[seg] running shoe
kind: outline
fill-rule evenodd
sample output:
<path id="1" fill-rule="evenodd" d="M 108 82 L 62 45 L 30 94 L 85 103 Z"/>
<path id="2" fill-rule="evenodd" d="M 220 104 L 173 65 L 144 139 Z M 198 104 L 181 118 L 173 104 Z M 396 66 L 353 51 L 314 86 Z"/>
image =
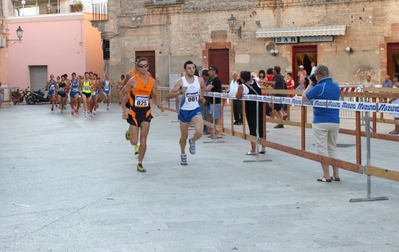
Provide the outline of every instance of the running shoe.
<path id="1" fill-rule="evenodd" d="M 95 109 L 93 112 L 93 115 L 96 115 L 97 114 Z"/>
<path id="2" fill-rule="evenodd" d="M 107 105 L 107 110 L 109 110 L 109 107 Z"/>
<path id="3" fill-rule="evenodd" d="M 75 113 L 73 109 L 71 112 L 72 117 L 73 116 L 74 116 Z"/>
<path id="4" fill-rule="evenodd" d="M 84 117 L 87 118 L 88 118 L 88 113 L 86 112 L 84 112 Z"/>
<path id="5" fill-rule="evenodd" d="M 63 110 L 66 110 L 66 106 L 63 106 Z"/>
<path id="6" fill-rule="evenodd" d="M 189 146 L 190 144 L 189 151 L 191 154 L 195 154 L 196 152 L 196 148 L 195 143 L 192 139 L 191 137 L 189 140 Z"/>
<path id="7" fill-rule="evenodd" d="M 187 165 L 187 158 L 186 154 L 181 154 L 180 158 L 181 156 L 181 165 Z"/>
<path id="8" fill-rule="evenodd" d="M 136 145 L 135 148 L 135 153 L 133 154 L 138 155 L 139 151 L 139 145 Z"/>
<path id="9" fill-rule="evenodd" d="M 142 163 L 138 163 L 137 166 L 137 171 L 142 172 L 146 172 L 146 170 L 142 165 Z"/>
<path id="10" fill-rule="evenodd" d="M 51 108 L 51 112 L 52 111 L 55 109 Z"/>

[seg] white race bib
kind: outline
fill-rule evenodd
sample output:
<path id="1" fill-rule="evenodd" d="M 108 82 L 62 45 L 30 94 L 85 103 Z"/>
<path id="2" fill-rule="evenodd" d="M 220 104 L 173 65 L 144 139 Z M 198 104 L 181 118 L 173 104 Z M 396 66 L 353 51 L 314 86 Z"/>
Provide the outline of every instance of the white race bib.
<path id="1" fill-rule="evenodd" d="M 78 92 L 80 90 L 78 88 L 74 88 L 73 87 L 72 92 Z"/>
<path id="2" fill-rule="evenodd" d="M 90 90 L 90 87 L 89 86 L 85 86 L 84 85 L 83 90 Z"/>
<path id="3" fill-rule="evenodd" d="M 198 92 L 194 92 L 196 93 L 186 93 L 186 97 L 185 98 L 186 102 L 190 103 L 194 102 L 198 102 L 199 98 Z"/>
<path id="4" fill-rule="evenodd" d="M 60 92 L 64 92 L 65 88 L 64 87 L 60 87 L 59 90 Z"/>
<path id="5" fill-rule="evenodd" d="M 149 105 L 149 97 L 147 96 L 135 96 L 135 107 L 148 107 Z"/>
<path id="6" fill-rule="evenodd" d="M 55 86 L 53 85 L 51 85 L 50 88 L 50 90 L 55 90 Z"/>

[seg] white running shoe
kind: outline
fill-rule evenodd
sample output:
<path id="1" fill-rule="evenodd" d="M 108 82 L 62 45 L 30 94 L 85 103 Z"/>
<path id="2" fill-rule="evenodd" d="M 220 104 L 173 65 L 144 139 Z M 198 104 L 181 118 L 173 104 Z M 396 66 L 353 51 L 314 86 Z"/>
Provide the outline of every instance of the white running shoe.
<path id="1" fill-rule="evenodd" d="M 181 165 L 187 165 L 187 158 L 186 154 L 181 154 L 180 158 L 181 156 Z"/>
<path id="2" fill-rule="evenodd" d="M 191 140 L 193 139 L 191 137 L 189 140 L 189 146 L 190 144 L 189 151 L 191 154 L 195 154 L 196 153 L 196 149 L 195 142 Z"/>
<path id="3" fill-rule="evenodd" d="M 97 114 L 95 109 L 93 112 L 93 115 L 96 115 Z"/>
<path id="4" fill-rule="evenodd" d="M 88 118 L 88 113 L 86 112 L 84 112 L 84 117 L 87 118 Z"/>

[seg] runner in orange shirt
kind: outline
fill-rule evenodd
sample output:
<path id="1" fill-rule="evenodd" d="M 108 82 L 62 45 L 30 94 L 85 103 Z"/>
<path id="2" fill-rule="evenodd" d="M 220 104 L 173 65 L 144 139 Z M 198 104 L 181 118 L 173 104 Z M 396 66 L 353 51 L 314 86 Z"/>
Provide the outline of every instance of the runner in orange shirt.
<path id="1" fill-rule="evenodd" d="M 162 104 L 158 103 L 157 96 L 156 82 L 150 75 L 148 71 L 149 66 L 147 58 L 142 57 L 137 60 L 138 73 L 128 80 L 126 84 L 122 89 L 120 93 L 120 99 L 121 103 L 125 103 L 125 95 L 129 94 L 128 97 L 129 108 L 122 106 L 123 113 L 122 118 L 127 120 L 130 125 L 129 132 L 130 130 L 130 135 L 129 139 L 132 145 L 137 145 L 139 139 L 140 141 L 140 145 L 138 157 L 137 171 L 142 172 L 146 171 L 142 164 L 143 159 L 147 148 L 147 138 L 149 131 L 151 119 L 153 118 L 151 114 L 150 98 L 152 98 L 155 105 L 163 112 L 165 109 Z"/>

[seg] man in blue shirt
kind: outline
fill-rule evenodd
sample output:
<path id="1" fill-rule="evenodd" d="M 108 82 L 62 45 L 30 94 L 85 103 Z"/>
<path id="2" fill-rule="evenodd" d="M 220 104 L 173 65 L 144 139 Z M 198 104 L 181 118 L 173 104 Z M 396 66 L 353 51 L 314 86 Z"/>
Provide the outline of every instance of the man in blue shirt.
<path id="1" fill-rule="evenodd" d="M 336 141 L 338 134 L 340 121 L 339 114 L 339 109 L 313 107 L 313 114 L 314 116 L 312 126 L 316 140 L 317 154 L 331 157 L 336 159 Z M 329 75 L 329 70 L 327 66 L 323 65 L 316 66 L 315 72 L 317 83 L 311 83 L 303 93 L 302 98 L 305 102 L 313 99 L 333 101 L 338 101 L 340 97 L 340 89 L 337 83 L 332 81 L 332 79 Z M 329 165 L 321 163 L 323 173 L 323 177 L 317 179 L 317 181 L 323 182 L 340 181 L 338 167 L 333 167 L 333 175 L 331 178 L 329 171 Z"/>
<path id="2" fill-rule="evenodd" d="M 387 87 L 391 88 L 393 87 L 393 83 L 390 79 L 390 76 L 388 75 L 386 75 L 385 80 L 382 85 L 382 87 Z"/>

